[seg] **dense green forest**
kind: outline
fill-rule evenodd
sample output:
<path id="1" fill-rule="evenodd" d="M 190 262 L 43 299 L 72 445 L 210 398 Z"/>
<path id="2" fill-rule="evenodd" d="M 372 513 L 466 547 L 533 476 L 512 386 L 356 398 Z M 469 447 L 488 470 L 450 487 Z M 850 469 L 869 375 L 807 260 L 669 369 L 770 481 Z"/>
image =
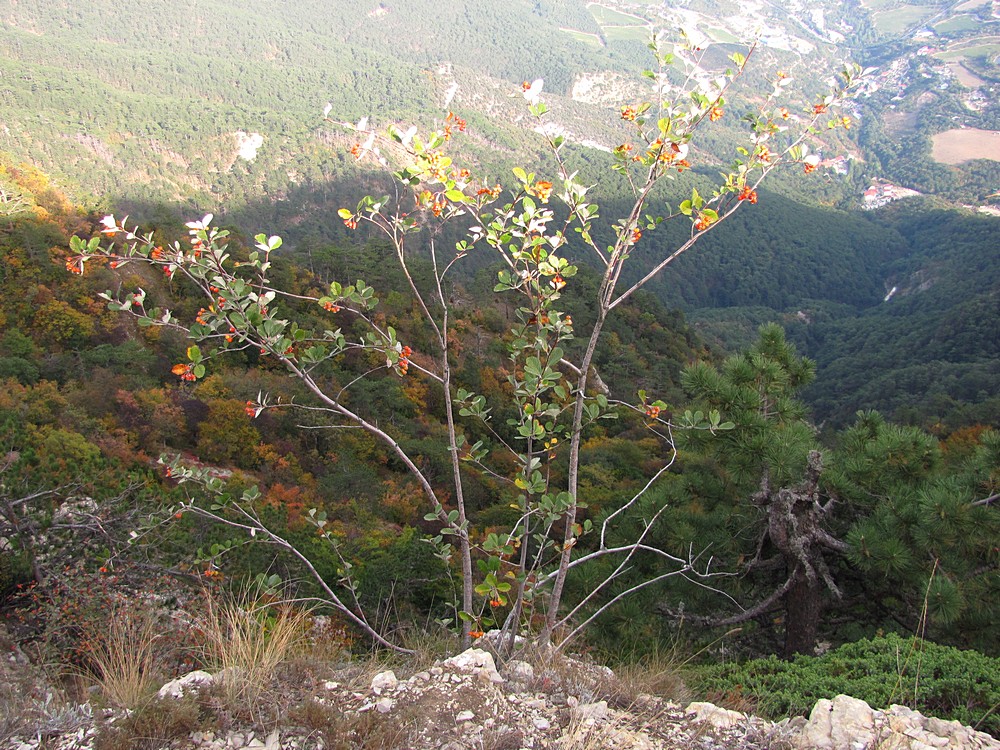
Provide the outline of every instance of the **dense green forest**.
<path id="1" fill-rule="evenodd" d="M 840 217 L 819 211 L 799 232 L 809 249 L 796 258 L 793 245 L 772 263 L 757 262 L 787 244 L 773 243 L 765 254 L 748 245 L 740 257 L 723 235 L 706 244 L 703 255 L 680 262 L 670 280 L 687 296 L 694 328 L 710 342 L 729 351 L 746 346 L 762 322 L 779 321 L 802 352 L 817 361 L 817 381 L 802 392 L 816 421 L 844 427 L 859 409 L 874 408 L 901 423 L 919 425 L 945 434 L 961 426 L 997 423 L 999 337 L 996 332 L 1000 248 L 994 218 L 973 215 L 921 199 L 911 199 L 875 212 Z M 742 237 L 767 237 L 768 230 L 758 231 L 756 216 L 748 215 Z M 702 275 L 702 267 L 725 263 L 714 274 Z M 779 225 L 784 204 L 772 209 Z M 800 214 L 811 210 L 795 207 Z"/>

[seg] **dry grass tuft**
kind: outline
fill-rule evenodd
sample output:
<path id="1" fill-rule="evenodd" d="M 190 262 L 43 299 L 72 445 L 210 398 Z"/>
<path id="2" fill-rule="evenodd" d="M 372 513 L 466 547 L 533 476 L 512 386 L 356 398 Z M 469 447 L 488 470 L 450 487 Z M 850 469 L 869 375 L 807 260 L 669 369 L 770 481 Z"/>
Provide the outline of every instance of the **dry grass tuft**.
<path id="1" fill-rule="evenodd" d="M 206 595 L 205 611 L 197 623 L 203 633 L 202 657 L 212 670 L 220 672 L 222 690 L 233 706 L 244 706 L 254 714 L 263 695 L 274 678 L 278 667 L 289 659 L 298 648 L 306 643 L 312 616 L 308 610 L 283 602 L 270 600 L 251 587 L 230 598 L 220 601 Z"/>
<path id="2" fill-rule="evenodd" d="M 115 606 L 104 623 L 88 625 L 86 635 L 89 676 L 95 679 L 106 701 L 119 707 L 133 709 L 146 700 L 156 686 L 157 643 L 159 639 L 156 616 L 148 609 L 140 610 L 122 603 Z"/>
<path id="3" fill-rule="evenodd" d="M 151 701 L 113 724 L 101 724 L 94 742 L 94 750 L 157 750 L 173 742 L 186 740 L 191 732 L 204 728 L 205 722 L 196 696 L 189 695 L 179 699 L 170 698 Z"/>
<path id="4" fill-rule="evenodd" d="M 309 700 L 292 711 L 290 717 L 296 724 L 306 729 L 311 737 L 320 739 L 327 750 L 407 750 L 418 746 L 414 728 L 417 718 L 403 714 L 384 715 L 377 712 L 349 713 L 317 700 Z"/>
<path id="5" fill-rule="evenodd" d="M 677 661 L 675 654 L 671 652 L 652 652 L 635 661 L 617 666 L 614 671 L 614 676 L 605 683 L 605 696 L 609 703 L 619 708 L 629 708 L 639 695 L 655 696 L 681 704 L 689 703 L 693 697 L 684 680 L 683 664 Z"/>

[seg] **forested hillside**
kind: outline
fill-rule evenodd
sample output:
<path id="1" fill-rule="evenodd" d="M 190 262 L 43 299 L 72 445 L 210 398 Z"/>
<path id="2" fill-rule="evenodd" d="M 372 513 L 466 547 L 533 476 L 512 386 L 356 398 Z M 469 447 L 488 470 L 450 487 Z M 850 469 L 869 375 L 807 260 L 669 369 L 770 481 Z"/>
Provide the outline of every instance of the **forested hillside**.
<path id="1" fill-rule="evenodd" d="M 513 98 L 520 80 L 541 77 L 557 108 L 570 165 L 601 186 L 595 196 L 612 208 L 626 183 L 600 179 L 607 150 L 624 139 L 615 108 L 641 91 L 634 72 L 649 64 L 638 19 L 606 31 L 611 18 L 574 3 L 508 3 L 500 11 L 457 2 L 445 9 L 395 6 L 297 3 L 248 11 L 218 0 L 167 14 L 158 3 L 2 6 L 3 130 L 0 148 L 41 167 L 76 199 L 150 221 L 183 222 L 196 213 L 214 211 L 250 235 L 263 229 L 283 235 L 312 270 L 322 272 L 328 248 L 348 246 L 336 210 L 351 200 L 359 180 L 372 187 L 377 176 L 354 165 L 347 134 L 320 115 L 328 102 L 332 120 L 354 122 L 367 115 L 404 122 L 443 117 L 448 108 L 459 108 L 475 135 L 461 146 L 467 156 L 502 178 L 517 161 L 541 145 Z M 884 130 L 903 116 L 879 117 L 896 80 L 904 81 L 905 109 L 917 108 L 928 134 L 944 123 L 962 98 L 955 89 L 936 94 L 935 104 L 912 104 L 929 88 L 920 71 L 942 74 L 929 58 L 906 70 L 891 67 L 884 44 L 865 99 L 856 106 L 861 129 L 845 130 L 832 142 L 847 167 L 825 166 L 823 180 L 792 173 L 777 176 L 757 207 L 734 218 L 652 287 L 666 306 L 691 313 L 707 339 L 732 352 L 749 344 L 759 323 L 777 318 L 820 367 L 820 381 L 806 394 L 818 418 L 844 424 L 857 408 L 874 405 L 900 418 L 927 425 L 939 419 L 953 426 L 994 419 L 990 411 L 975 417 L 964 405 L 983 403 L 991 389 L 989 342 L 981 341 L 993 307 L 989 297 L 979 298 L 986 317 L 955 314 L 948 356 L 919 344 L 902 351 L 907 335 L 892 334 L 893 347 L 863 346 L 861 334 L 835 333 L 832 327 L 863 313 L 870 320 L 900 274 L 917 273 L 920 257 L 954 279 L 972 278 L 986 290 L 992 282 L 992 267 L 970 274 L 960 251 L 936 258 L 953 223 L 945 221 L 939 243 L 900 232 L 895 219 L 855 211 L 867 177 L 898 174 L 897 161 L 946 174 L 953 194 L 956 168 L 931 163 L 912 138 L 904 150 L 893 144 L 903 130 Z M 657 199 L 675 203 L 693 186 L 704 186 L 733 150 L 744 111 L 738 103 L 699 146 L 693 169 Z M 806 72 L 779 44 L 765 43 L 757 51 L 743 90 L 759 89 L 772 67 L 789 67 L 799 78 L 795 87 L 812 91 L 822 64 Z M 927 307 L 911 296 L 907 305 L 894 304 L 892 320 L 904 331 L 926 330 Z M 650 235 L 637 254 L 651 258 L 681 237 L 668 231 Z M 815 27 L 807 36 L 818 60 L 836 56 L 834 43 L 818 43 Z M 967 109 L 963 122 L 989 127 L 990 107 L 975 116 Z M 935 378 L 932 360 L 967 369 Z M 961 174 L 990 178 L 978 162 Z M 712 12 L 726 20 L 737 8 L 721 5 Z M 979 334 L 963 332 L 977 320 L 988 321 Z M 910 370 L 903 382 L 892 375 L 900 366 Z M 605 45 L 589 43 L 585 34 L 597 34 Z M 941 32 L 960 41 L 968 32 Z M 710 57 L 727 47 L 709 46 Z M 710 29 L 723 43 L 734 40 Z"/>
<path id="2" fill-rule="evenodd" d="M 789 327 L 794 337 L 818 364 L 818 380 L 805 394 L 821 417 L 841 425 L 859 408 L 877 408 L 895 420 L 948 432 L 965 425 L 1000 423 L 1000 335 L 997 324 L 1000 313 L 1000 239 L 994 218 L 967 215 L 956 211 L 913 204 L 885 213 L 884 222 L 907 240 L 908 253 L 883 267 L 887 301 L 866 307 L 853 315 Z"/>
<path id="3" fill-rule="evenodd" d="M 565 92 L 578 72 L 615 66 L 614 54 L 597 55 L 590 47 L 556 31 L 554 17 L 566 21 L 567 2 L 544 11 L 521 1 L 488 8 L 474 1 L 432 6 L 301 2 L 248 9 L 242 4 L 217 0 L 183 6 L 144 1 L 125 6 L 110 2 L 71 7 L 48 2 L 26 7 L 18 2 L 0 5 L 5 127 L 0 146 L 51 171 L 78 195 L 100 196 L 106 201 L 143 197 L 207 209 L 224 203 L 231 212 L 264 195 L 273 201 L 304 185 L 317 188 L 345 171 L 343 157 L 333 152 L 320 116 L 327 101 L 335 118 L 354 121 L 365 115 L 399 118 L 447 113 L 450 85 L 474 72 L 485 85 L 467 93 L 471 100 L 506 81 L 501 100 L 524 78 L 545 77 L 552 92 Z M 240 135 L 260 134 L 264 139 L 257 154 L 240 156 Z M 479 131 L 487 139 L 503 128 L 503 121 Z M 626 54 L 630 69 L 642 55 Z M 490 126 L 489 112 L 481 108 L 483 124 Z"/>
<path id="4" fill-rule="evenodd" d="M 803 392 L 816 420 L 840 427 L 848 423 L 859 409 L 874 408 L 901 422 L 947 432 L 976 423 L 997 424 L 998 358 L 1000 354 L 997 323 L 1000 312 L 1000 239 L 994 217 L 976 216 L 916 198 L 875 212 L 842 216 L 798 207 L 798 215 L 806 219 L 796 237 L 775 240 L 776 228 L 791 223 L 777 212 L 766 226 L 745 224 L 740 241 L 748 244 L 741 256 L 721 232 L 697 259 L 693 257 L 679 264 L 671 281 L 686 299 L 696 330 L 722 348 L 745 347 L 762 321 L 780 321 L 803 352 L 817 361 L 817 381 Z M 797 239 L 809 248 L 796 252 Z"/>

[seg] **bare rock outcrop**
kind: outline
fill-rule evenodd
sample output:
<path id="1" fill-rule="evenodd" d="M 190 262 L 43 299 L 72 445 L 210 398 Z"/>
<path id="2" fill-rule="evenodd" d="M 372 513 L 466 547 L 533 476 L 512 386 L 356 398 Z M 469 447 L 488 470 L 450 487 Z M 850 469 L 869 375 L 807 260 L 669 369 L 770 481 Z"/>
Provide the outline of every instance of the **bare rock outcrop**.
<path id="1" fill-rule="evenodd" d="M 873 709 L 864 701 L 845 695 L 840 695 L 831 700 L 821 699 L 814 707 L 807 722 L 789 738 L 798 750 L 866 750 L 873 748 L 884 750 L 1000 750 L 1000 742 L 985 733 L 978 732 L 955 721 L 947 721 L 924 716 L 919 712 L 895 704 L 885 711 Z"/>

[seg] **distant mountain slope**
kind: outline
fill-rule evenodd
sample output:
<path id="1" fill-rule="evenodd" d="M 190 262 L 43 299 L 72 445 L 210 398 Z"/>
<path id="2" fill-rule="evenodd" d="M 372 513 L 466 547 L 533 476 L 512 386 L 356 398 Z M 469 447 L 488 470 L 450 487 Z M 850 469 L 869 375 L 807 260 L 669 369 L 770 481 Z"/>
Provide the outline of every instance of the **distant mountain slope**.
<path id="1" fill-rule="evenodd" d="M 868 214 L 851 216 L 836 224 L 829 243 L 813 245 L 799 259 L 791 252 L 795 246 L 770 239 L 758 224 L 748 228 L 748 237 L 765 242 L 757 254 L 717 246 L 690 257 L 671 279 L 697 307 L 699 297 L 710 302 L 690 313 L 692 327 L 710 343 L 731 351 L 746 347 L 760 323 L 775 320 L 783 325 L 801 353 L 817 360 L 817 378 L 803 393 L 816 421 L 839 427 L 849 423 L 858 409 L 877 409 L 893 420 L 946 430 L 973 423 L 1000 424 L 1000 237 L 997 218 L 948 209 L 926 199 L 911 199 Z M 803 211 L 804 227 L 822 234 L 831 213 Z M 803 234 L 819 242 L 810 230 Z"/>
<path id="2" fill-rule="evenodd" d="M 813 40 L 807 67 L 772 21 L 762 27 L 764 7 L 752 19 L 734 5 L 711 6 L 712 14 L 653 6 L 615 10 L 617 0 L 599 5 L 567 0 L 411 0 L 405 3 L 302 0 L 248 5 L 232 0 L 136 0 L 126 5 L 105 0 L 75 4 L 44 0 L 30 3 L 0 0 L 0 149 L 37 164 L 80 200 L 154 199 L 218 213 L 260 200 L 279 201 L 308 185 L 323 185 L 350 172 L 341 152 L 351 145 L 338 129 L 322 125 L 321 111 L 330 102 L 332 119 L 353 122 L 364 116 L 429 124 L 452 108 L 471 121 L 485 150 L 515 150 L 525 159 L 537 156 L 537 141 L 523 138 L 528 124 L 516 95 L 521 81 L 544 78 L 546 94 L 559 114 L 552 120 L 575 142 L 595 141 L 607 149 L 618 144 L 608 131 L 617 121 L 617 106 L 640 95 L 640 72 L 653 62 L 646 47 L 653 28 L 692 29 L 697 20 L 717 43 L 706 51 L 706 63 L 723 65 L 740 28 L 772 30 L 757 50 L 743 98 L 764 92 L 777 69 L 794 70 L 806 98 L 823 88 L 822 80 L 841 62 L 832 45 Z M 730 155 L 738 105 L 714 151 Z M 239 150 L 248 137 L 262 142 L 251 156 Z"/>
<path id="3" fill-rule="evenodd" d="M 135 195 L 211 207 L 269 195 L 272 199 L 307 180 L 321 181 L 344 168 L 331 158 L 320 114 L 329 101 L 334 119 L 354 121 L 364 115 L 429 120 L 448 108 L 439 69 L 464 68 L 476 71 L 495 88 L 507 80 L 506 97 L 524 77 L 543 76 L 551 92 L 566 91 L 578 71 L 615 69 L 613 56 L 558 30 L 559 2 L 543 13 L 526 2 L 487 3 L 482 0 L 390 4 L 304 1 L 247 5 L 229 0 L 172 3 L 144 0 L 123 4 L 103 0 L 69 5 L 49 0 L 26 4 L 0 1 L 1 148 L 37 164 L 79 195 L 114 197 Z M 239 155 L 239 133 L 259 133 L 264 141 L 253 160 Z"/>
<path id="4" fill-rule="evenodd" d="M 998 112 L 989 61 L 946 57 L 995 26 L 984 5 L 962 23 L 934 21 L 934 39 L 917 38 L 917 27 L 887 32 L 887 14 L 875 14 L 882 25 L 867 33 L 865 6 L 817 1 L 808 11 L 719 0 L 696 0 L 681 7 L 567 0 L 411 0 L 407 2 L 296 0 L 248 5 L 237 0 L 32 1 L 0 0 L 0 150 L 39 167 L 75 200 L 142 219 L 176 219 L 210 211 L 244 230 L 276 232 L 305 254 L 345 241 L 335 210 L 382 186 L 350 156 L 351 134 L 320 117 L 326 102 L 336 122 L 371 116 L 381 125 L 396 120 L 432 125 L 452 108 L 470 121 L 462 155 L 501 181 L 515 162 L 539 163 L 539 143 L 517 94 L 521 80 L 543 77 L 553 126 L 569 136 L 566 156 L 588 181 L 607 170 L 606 149 L 625 138 L 617 106 L 640 96 L 641 69 L 651 61 L 643 44 L 656 24 L 705 34 L 708 61 L 721 61 L 741 34 L 760 28 L 760 40 L 747 79 L 726 107 L 726 115 L 697 151 L 698 174 L 686 173 L 666 202 L 715 175 L 715 164 L 730 158 L 745 114 L 779 70 L 790 71 L 803 97 L 815 96 L 837 61 L 863 52 L 877 67 L 855 113 L 861 120 L 830 152 L 850 156 L 820 179 L 795 173 L 775 178 L 757 206 L 749 206 L 650 286 L 666 305 L 692 312 L 705 337 L 739 349 L 747 344 L 757 321 L 776 314 L 822 367 L 812 395 L 820 417 L 843 419 L 860 403 L 894 411 L 909 399 L 928 415 L 923 395 L 946 392 L 964 402 L 985 403 L 978 392 L 991 390 L 989 331 L 1000 318 L 986 290 L 965 285 L 995 283 L 995 267 L 976 269 L 972 239 L 949 246 L 948 232 L 964 232 L 966 218 L 890 218 L 819 207 L 856 207 L 870 178 L 889 177 L 927 189 L 980 196 L 995 180 L 996 161 L 956 167 L 932 164 L 926 150 L 931 132 L 958 124 L 992 127 Z M 648 232 L 637 249 L 637 262 L 678 241 L 680 234 Z M 956 66 L 972 66 L 982 84 L 973 93 L 951 79 Z M 595 197 L 611 217 L 619 185 L 613 184 Z M 927 290 L 906 294 L 914 279 L 941 279 Z M 908 368 L 906 388 L 889 382 L 904 362 Z M 901 291 L 885 306 L 880 300 L 897 281 Z M 936 18 L 945 5 L 926 5 L 926 18 Z M 925 340 L 928 330 L 940 331 L 941 340 Z"/>
<path id="5" fill-rule="evenodd" d="M 919 202 L 887 212 L 883 220 L 908 241 L 911 252 L 886 266 L 885 286 L 896 291 L 888 301 L 869 307 L 857 315 L 794 328 L 794 335 L 818 364 L 818 377 L 806 392 L 819 417 L 843 425 L 857 409 L 875 408 L 900 421 L 932 425 L 943 420 L 945 428 L 971 423 L 1000 424 L 1000 235 L 997 218 L 966 215 L 951 210 L 926 210 Z"/>

